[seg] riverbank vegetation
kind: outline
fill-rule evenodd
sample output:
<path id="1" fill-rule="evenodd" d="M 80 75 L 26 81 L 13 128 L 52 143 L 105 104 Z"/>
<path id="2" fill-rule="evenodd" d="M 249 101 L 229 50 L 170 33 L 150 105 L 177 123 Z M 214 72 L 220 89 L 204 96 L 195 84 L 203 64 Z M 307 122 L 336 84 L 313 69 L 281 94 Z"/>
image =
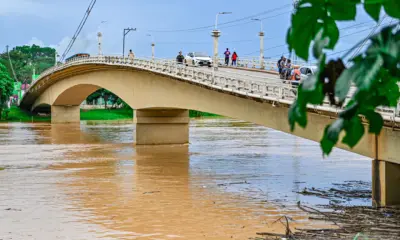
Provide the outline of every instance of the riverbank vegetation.
<path id="1" fill-rule="evenodd" d="M 122 108 L 118 109 L 91 109 L 89 110 L 81 109 L 81 120 L 86 121 L 94 121 L 98 120 L 102 121 L 107 120 L 129 120 L 133 119 L 134 110 L 130 108 Z M 3 112 L 3 117 L 0 122 L 51 122 L 51 115 L 42 115 L 32 114 L 31 112 L 25 111 L 13 105 L 11 108 Z M 190 109 L 189 114 L 191 118 L 204 117 L 218 117 L 218 115 L 191 110 Z"/>

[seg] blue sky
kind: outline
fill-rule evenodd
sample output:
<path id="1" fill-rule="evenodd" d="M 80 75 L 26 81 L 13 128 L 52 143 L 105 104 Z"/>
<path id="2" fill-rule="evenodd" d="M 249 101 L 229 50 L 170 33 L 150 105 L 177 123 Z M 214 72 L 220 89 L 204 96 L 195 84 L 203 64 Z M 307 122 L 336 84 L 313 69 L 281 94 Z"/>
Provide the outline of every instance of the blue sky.
<path id="1" fill-rule="evenodd" d="M 155 40 L 156 48 L 156 58 L 174 57 L 178 51 L 202 51 L 212 54 L 212 47 L 211 28 L 207 28 L 196 31 L 162 32 L 164 30 L 178 30 L 214 25 L 216 12 L 229 11 L 234 14 L 220 16 L 219 24 L 264 12 L 258 18 L 264 18 L 265 44 L 265 57 L 277 57 L 288 50 L 286 46 L 279 46 L 285 43 L 286 32 L 290 22 L 291 0 L 229 0 L 205 0 L 201 1 L 183 0 L 98 0 L 79 38 L 76 42 L 69 55 L 79 52 L 97 53 L 97 40 L 96 33 L 100 29 L 103 34 L 103 54 L 122 54 L 122 32 L 125 27 L 135 27 L 139 31 L 128 33 L 126 40 L 126 50 L 131 49 L 139 56 L 151 56 L 151 38 L 146 34 L 152 34 Z M 4 51 L 6 45 L 14 46 L 34 43 L 39 45 L 56 47 L 59 52 L 63 52 L 85 12 L 90 0 L 0 0 L 0 31 L 2 35 L 0 39 L 0 51 Z M 220 51 L 227 47 L 236 50 L 240 56 L 257 56 L 259 48 L 259 37 L 260 23 L 246 20 L 230 24 L 220 25 L 222 35 L 220 39 Z M 359 14 L 356 22 L 342 22 L 339 27 L 344 28 L 357 24 L 361 25 L 345 29 L 341 33 L 343 37 L 337 47 L 337 52 L 350 47 L 369 33 L 369 29 L 374 26 L 373 20 L 364 14 Z M 99 24 L 103 21 L 107 23 Z M 388 18 L 385 23 L 389 22 Z"/>

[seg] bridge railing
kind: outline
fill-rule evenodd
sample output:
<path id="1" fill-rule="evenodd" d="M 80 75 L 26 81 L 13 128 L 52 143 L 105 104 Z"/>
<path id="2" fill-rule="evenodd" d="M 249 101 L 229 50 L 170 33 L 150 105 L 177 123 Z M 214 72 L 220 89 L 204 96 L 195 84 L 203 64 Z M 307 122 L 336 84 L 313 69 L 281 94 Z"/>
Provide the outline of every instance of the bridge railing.
<path id="1" fill-rule="evenodd" d="M 176 61 L 169 59 L 148 59 L 136 58 L 132 60 L 127 57 L 115 56 L 96 56 L 92 57 L 80 57 L 72 59 L 66 63 L 58 65 L 48 69 L 42 73 L 34 84 L 28 90 L 29 93 L 39 90 L 42 85 L 41 80 L 46 78 L 53 73 L 75 65 L 92 64 L 114 65 L 146 70 L 181 79 L 185 81 L 192 82 L 212 88 L 217 90 L 221 90 L 250 97 L 263 99 L 273 101 L 273 103 L 282 103 L 291 104 L 297 97 L 297 86 L 292 85 L 289 81 L 285 83 L 277 77 L 271 77 L 271 75 L 252 75 L 243 73 L 220 71 L 213 71 L 207 68 L 186 67 L 185 65 L 176 63 Z M 395 120 L 399 115 L 399 107 L 395 108 L 385 108 L 381 107 L 377 110 L 387 118 Z M 309 108 L 329 110 L 335 112 L 340 112 L 342 109 L 332 107 L 327 104 L 323 106 L 309 106 Z M 352 96 L 351 91 L 348 97 Z"/>

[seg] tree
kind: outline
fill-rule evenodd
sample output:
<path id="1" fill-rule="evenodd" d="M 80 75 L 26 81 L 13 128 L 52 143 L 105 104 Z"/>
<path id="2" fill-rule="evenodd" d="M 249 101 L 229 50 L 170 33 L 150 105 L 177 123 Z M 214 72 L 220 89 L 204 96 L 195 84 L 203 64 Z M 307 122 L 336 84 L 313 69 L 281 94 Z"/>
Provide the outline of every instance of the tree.
<path id="1" fill-rule="evenodd" d="M 13 81 L 10 76 L 6 68 L 3 64 L 0 63 L 0 121 L 2 118 L 4 108 L 7 108 L 7 104 L 9 100 L 11 95 L 12 95 L 14 86 L 13 85 Z"/>
<path id="2" fill-rule="evenodd" d="M 30 46 L 18 46 L 11 50 L 9 53 L 16 75 L 17 80 L 24 82 L 30 83 L 32 74 L 34 69 L 36 70 L 36 74 L 40 74 L 45 70 L 53 66 L 55 62 L 55 49 L 47 47 L 42 47 L 35 45 Z M 7 68 L 11 76 L 12 72 L 7 53 L 2 53 L 4 54 L 0 54 L 0 63 L 3 63 Z"/>
<path id="3" fill-rule="evenodd" d="M 105 109 L 107 109 L 107 102 L 111 101 L 111 106 L 114 107 L 119 101 L 119 97 L 114 94 L 111 92 L 105 89 L 99 89 L 87 97 L 86 101 L 91 104 L 93 104 L 95 100 L 99 98 L 103 98 L 105 106 Z"/>
<path id="4" fill-rule="evenodd" d="M 296 123 L 305 129 L 307 122 L 307 104 L 322 105 L 324 98 L 328 96 L 330 103 L 335 106 L 344 107 L 337 120 L 325 128 L 324 135 L 320 143 L 324 154 L 328 155 L 339 140 L 340 133 L 344 131 L 345 135 L 341 142 L 352 148 L 357 144 L 364 134 L 364 127 L 359 116 L 363 116 L 368 120 L 370 133 L 379 134 L 383 126 L 383 117 L 375 111 L 378 106 L 396 107 L 400 96 L 398 83 L 400 79 L 400 32 L 399 28 L 400 0 L 348 0 L 301 0 L 291 20 L 291 26 L 288 31 L 287 38 L 288 48 L 306 61 L 309 57 L 309 50 L 312 43 L 312 54 L 318 60 L 319 72 L 314 76 L 306 80 L 299 86 L 297 99 L 291 107 L 289 113 L 289 123 L 293 132 Z M 331 60 L 327 63 L 327 55 L 325 51 L 334 49 L 339 39 L 340 32 L 337 26 L 337 21 L 350 21 L 355 19 L 358 5 L 362 5 L 369 16 L 379 23 L 388 15 L 395 20 L 396 24 L 384 27 L 376 34 L 358 43 L 341 58 Z M 344 65 L 344 59 L 356 49 L 360 49 L 368 42 L 366 50 L 351 58 L 349 68 Z M 346 98 L 352 85 L 357 89 L 349 101 L 345 102 Z M 385 10 L 385 15 L 381 16 L 381 9 Z"/>

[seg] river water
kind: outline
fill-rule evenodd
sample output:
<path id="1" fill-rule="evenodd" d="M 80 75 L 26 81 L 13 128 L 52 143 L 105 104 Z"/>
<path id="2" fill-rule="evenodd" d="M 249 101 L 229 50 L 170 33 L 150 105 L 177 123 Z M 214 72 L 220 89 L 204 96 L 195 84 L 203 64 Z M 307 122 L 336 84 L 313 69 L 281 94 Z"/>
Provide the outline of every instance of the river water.
<path id="1" fill-rule="evenodd" d="M 307 220 L 307 215 L 296 208 L 297 201 L 313 206 L 328 201 L 312 197 L 306 197 L 296 193 L 307 187 L 330 188 L 332 184 L 355 180 L 371 182 L 371 160 L 355 154 L 336 149 L 330 158 L 323 158 L 318 144 L 270 129 L 244 122 L 227 119 L 193 119 L 190 128 L 190 146 L 134 146 L 134 126 L 130 124 L 96 123 L 83 123 L 79 125 L 19 124 L 0 124 L 0 166 L 5 168 L 0 174 L 0 239 L 154 239 L 248 239 L 263 231 L 284 232 L 283 224 L 273 222 L 283 215 L 293 217 L 292 227 L 314 227 L 324 224 Z M 355 203 L 369 205 L 369 201 Z"/>

